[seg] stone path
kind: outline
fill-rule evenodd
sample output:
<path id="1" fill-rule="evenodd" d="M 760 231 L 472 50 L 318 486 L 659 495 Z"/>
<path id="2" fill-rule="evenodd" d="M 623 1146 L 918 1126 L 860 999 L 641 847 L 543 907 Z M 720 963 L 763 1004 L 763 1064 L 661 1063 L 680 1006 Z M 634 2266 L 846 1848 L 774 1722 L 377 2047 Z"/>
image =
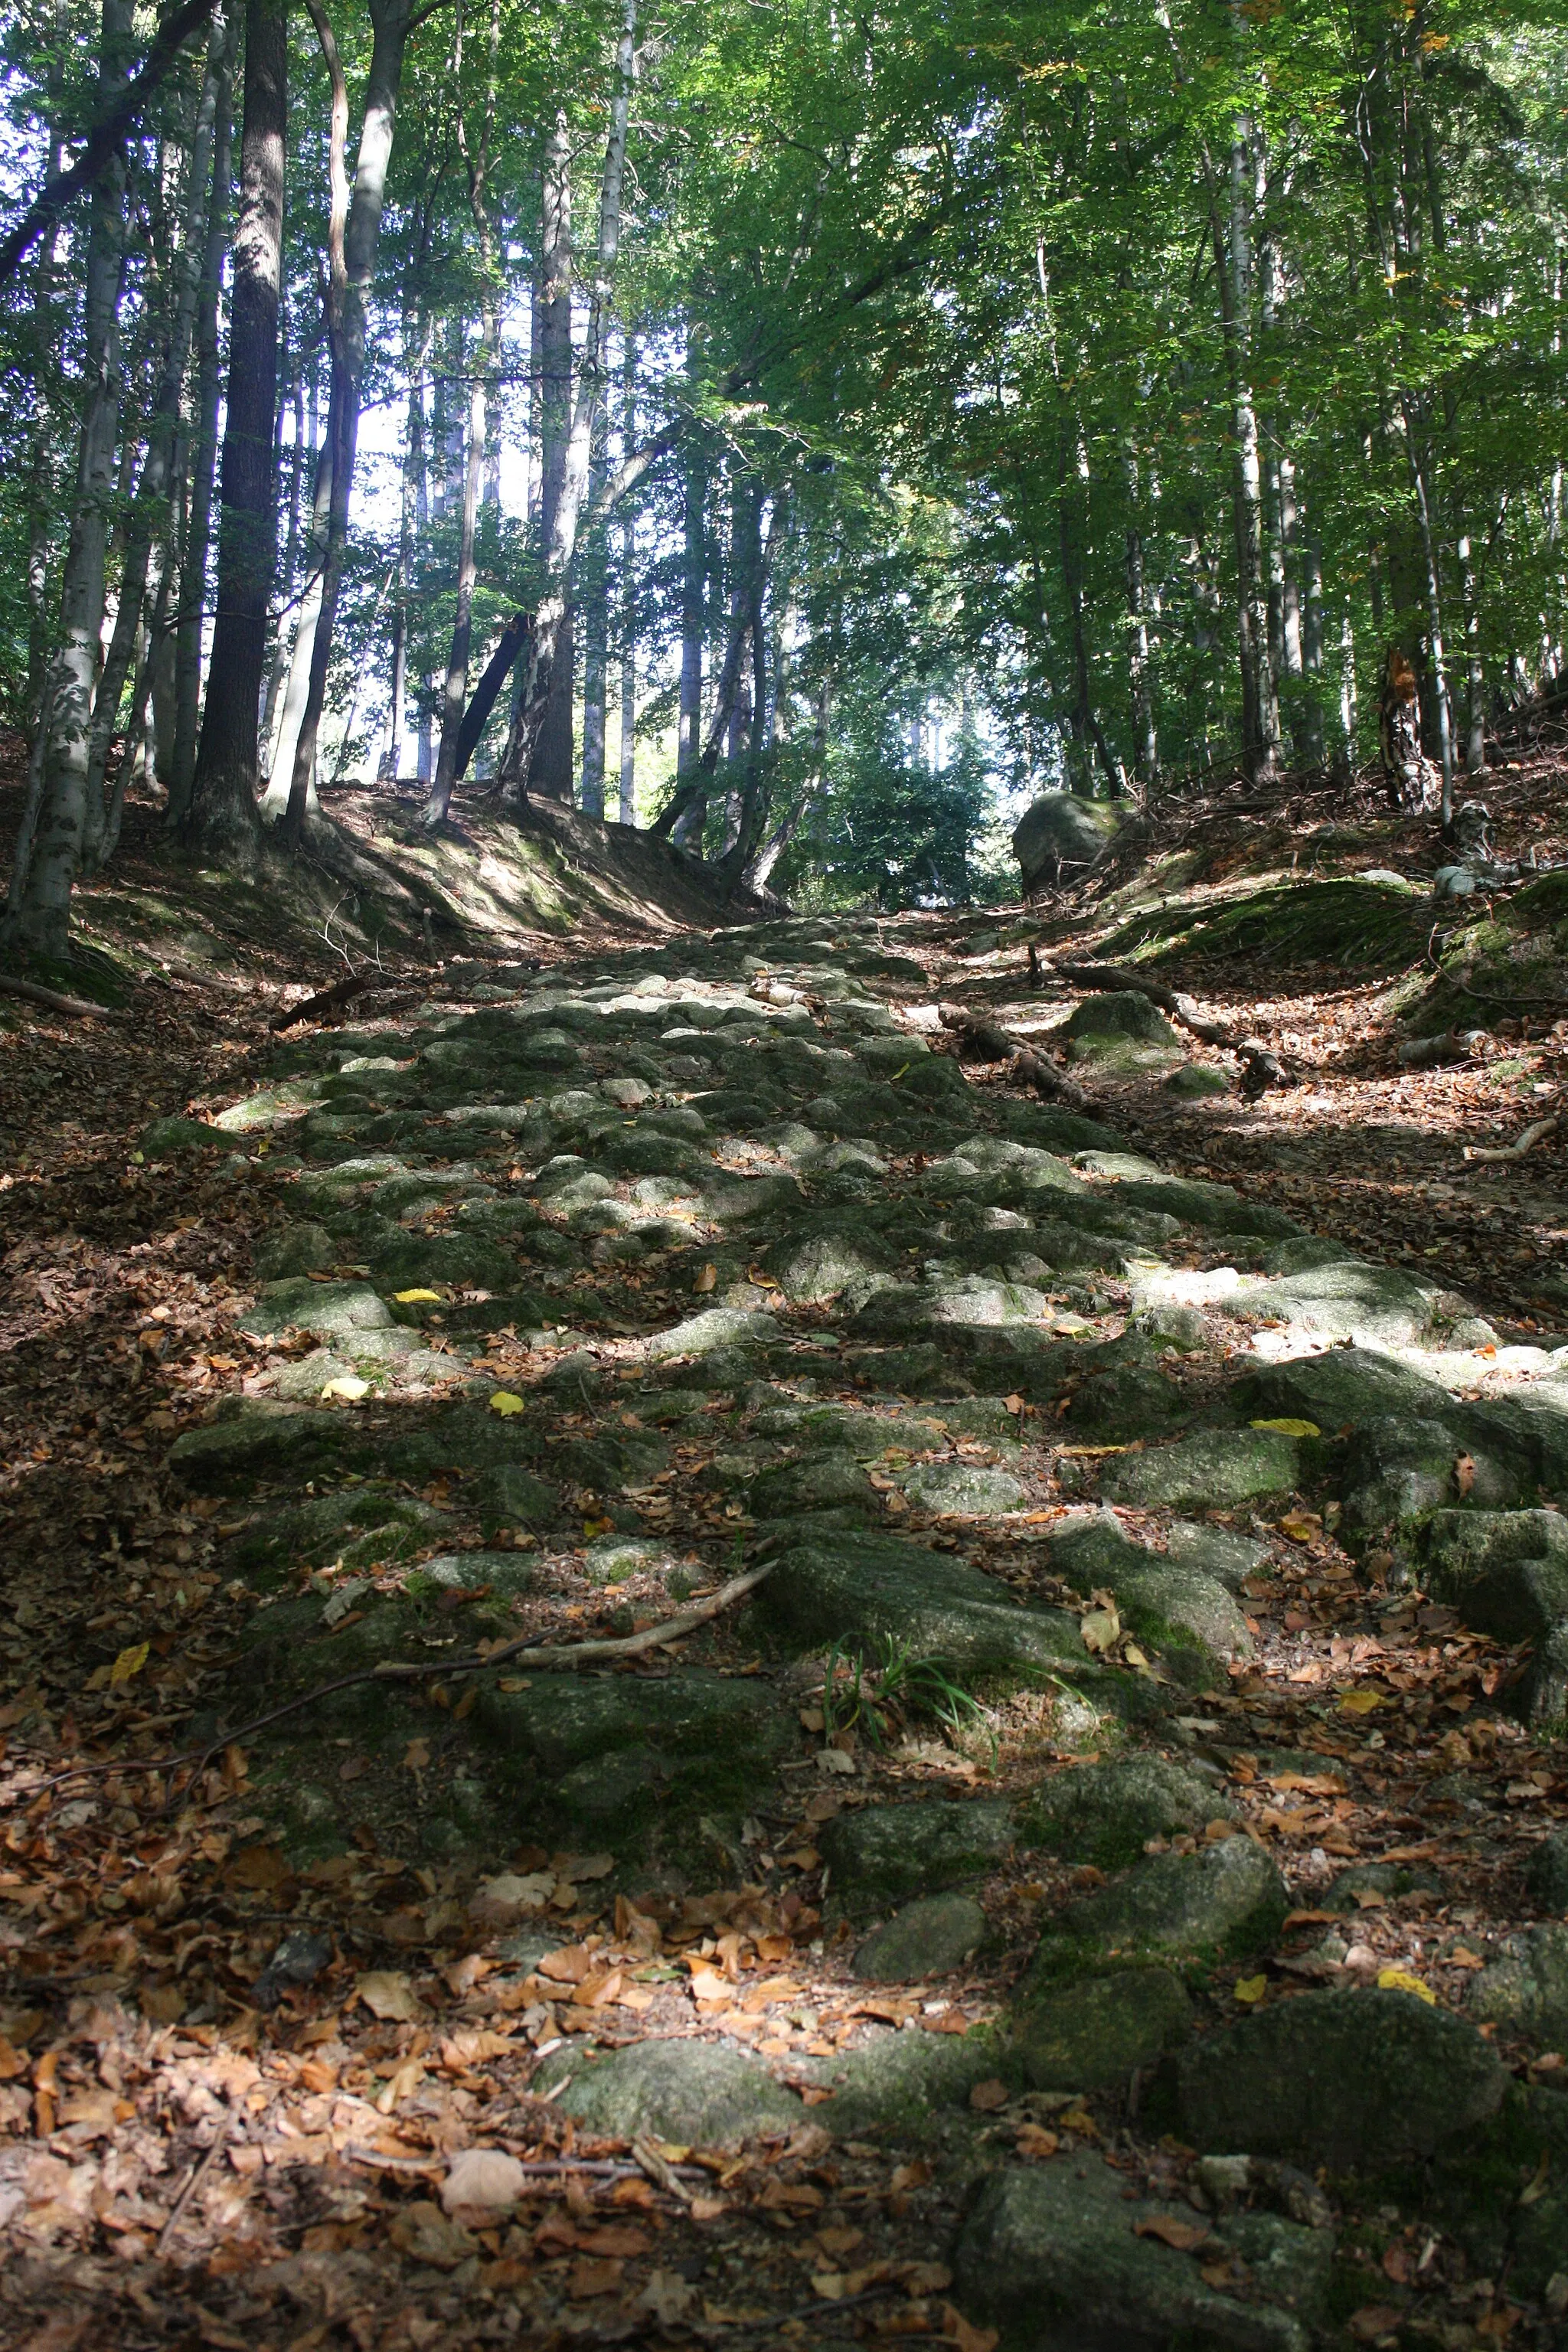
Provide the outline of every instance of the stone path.
<path id="1" fill-rule="evenodd" d="M 972 1080 L 945 1052 L 920 930 L 840 920 L 781 922 L 481 984 L 403 1021 L 279 1046 L 268 1087 L 218 1115 L 237 1150 L 265 1153 L 278 1215 L 241 1332 L 255 1358 L 246 1393 L 175 1444 L 178 1472 L 233 1527 L 224 1565 L 255 1597 L 219 1729 L 376 1661 L 652 1623 L 745 1560 L 773 1563 L 746 1607 L 697 1640 L 615 1672 L 488 1675 L 426 1693 L 362 1683 L 256 1744 L 251 1786 L 297 1857 L 329 1860 L 353 1834 L 478 1878 L 469 1919 L 521 1988 L 545 2089 L 597 2131 L 709 2145 L 800 2121 L 934 2150 L 970 2198 L 953 2255 L 964 2309 L 1021 2345 L 1289 2347 L 1394 2337 L 1427 2284 L 1498 2277 L 1543 2327 L 1568 2302 L 1568 2107 L 1538 2059 L 1568 2043 L 1568 1850 L 1499 1830 L 1488 1762 L 1538 1767 L 1568 1700 L 1568 1353 L 1502 1346 L 1465 1299 L 1132 1153 L 1110 1129 Z M 1102 999 L 1074 1034 L 1122 1067 L 1170 1048 L 1146 1015 Z M 1485 1952 L 1467 1946 L 1458 1893 L 1487 1868 L 1518 1933 Z M 1342 2233 L 1321 2186 L 1368 2181 L 1395 2261 Z M 565 1938 L 612 1992 L 587 2008 L 540 1969 Z M 211 1140 L 210 1129 L 164 1120 L 144 1140 L 150 1159 Z M 680 1906 L 716 1883 L 741 1888 L 705 1935 Z"/>

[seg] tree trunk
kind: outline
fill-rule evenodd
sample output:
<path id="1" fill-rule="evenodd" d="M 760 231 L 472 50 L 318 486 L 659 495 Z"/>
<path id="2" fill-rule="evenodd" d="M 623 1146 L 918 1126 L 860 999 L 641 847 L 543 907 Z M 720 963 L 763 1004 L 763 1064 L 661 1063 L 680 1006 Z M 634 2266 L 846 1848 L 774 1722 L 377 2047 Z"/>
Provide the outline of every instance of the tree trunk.
<path id="1" fill-rule="evenodd" d="M 700 751 L 704 643 L 706 631 L 709 564 L 707 521 L 708 477 L 703 451 L 693 446 L 683 454 L 683 545 L 680 661 L 677 760 L 677 789 L 696 769 Z M 705 794 L 690 799 L 671 835 L 678 845 L 700 849 L 706 824 L 707 806 Z M 689 373 L 695 373 L 696 345 L 689 345 Z"/>
<path id="2" fill-rule="evenodd" d="M 565 113 L 558 113 L 546 142 L 542 179 L 540 324 L 542 476 L 540 521 L 542 541 L 547 550 L 556 527 L 565 479 L 573 409 L 572 289 L 573 248 L 571 158 Z M 531 762 L 528 788 L 542 796 L 567 803 L 573 798 L 573 616 L 569 593 L 559 632 L 549 697 Z"/>
<path id="3" fill-rule="evenodd" d="M 1143 540 L 1138 520 L 1141 510 L 1141 488 L 1137 456 L 1130 443 L 1123 453 L 1130 519 L 1126 532 L 1126 570 L 1130 655 L 1129 667 L 1137 776 L 1147 788 L 1158 782 L 1159 769 L 1151 668 L 1151 653 L 1145 593 Z"/>
<path id="4" fill-rule="evenodd" d="M 607 529 L 602 526 L 593 536 L 588 553 L 588 573 L 582 599 L 584 625 L 584 734 L 579 803 L 584 814 L 602 821 L 605 814 L 609 651 L 609 584 L 607 573 Z M 607 452 L 604 445 L 605 425 L 601 419 L 597 446 L 590 470 L 589 497 L 591 503 L 602 489 L 608 475 Z"/>
<path id="5" fill-rule="evenodd" d="M 628 511 L 621 524 L 621 570 L 619 608 L 620 693 L 619 820 L 625 825 L 636 824 L 635 779 L 637 699 L 636 667 L 636 538 L 634 520 Z M 622 435 L 622 458 L 630 454 L 636 439 L 636 339 L 627 332 L 624 360 L 625 401 Z"/>
<path id="6" fill-rule="evenodd" d="M 1268 656 L 1268 616 L 1263 562 L 1262 478 L 1257 414 L 1250 382 L 1251 333 L 1250 327 L 1251 278 L 1246 206 L 1246 178 L 1249 164 L 1247 137 L 1238 134 L 1230 152 L 1227 200 L 1223 210 L 1215 171 L 1205 162 L 1210 204 L 1210 223 L 1220 299 L 1223 337 L 1230 379 L 1233 466 L 1232 514 L 1237 572 L 1237 641 L 1241 691 L 1243 765 L 1249 782 L 1257 785 L 1272 779 L 1278 761 L 1278 715 Z"/>
<path id="7" fill-rule="evenodd" d="M 228 239 L 227 214 L 232 174 L 230 94 L 226 81 L 215 140 L 214 186 L 197 328 L 198 363 L 195 432 L 192 456 L 190 512 L 180 584 L 180 614 L 177 632 L 175 732 L 168 815 L 176 827 L 191 802 L 196 763 L 207 570 L 216 459 L 220 381 L 217 331 L 223 260 Z M 272 422 L 268 413 L 261 447 L 270 458 Z"/>
<path id="8" fill-rule="evenodd" d="M 26 709 L 27 725 L 35 739 L 41 729 L 49 645 L 48 588 L 53 513 L 52 413 L 59 373 L 56 355 L 59 329 L 55 314 L 58 216 L 44 231 L 35 275 L 33 299 L 33 395 L 36 405 L 27 477 L 28 555 L 28 664 Z M 46 152 L 46 183 L 56 178 L 64 149 L 56 122 L 68 31 L 68 0 L 55 0 L 54 49 L 47 80 L 51 129 Z"/>
<path id="9" fill-rule="evenodd" d="M 181 400 L 198 303 L 214 239 L 225 233 L 223 152 L 237 26 L 216 8 L 189 152 L 183 231 L 173 274 L 172 310 L 148 425 L 146 446 L 121 566 L 116 617 L 99 681 L 92 717 L 81 870 L 91 874 L 103 860 L 109 813 L 103 797 L 107 762 L 128 675 L 146 658 L 146 608 L 158 598 L 162 580 L 149 577 L 155 546 L 163 545 L 167 502 L 176 457 Z"/>
<path id="10" fill-rule="evenodd" d="M 483 356 L 476 360 L 469 394 L 467 450 L 461 509 L 456 612 L 443 692 L 441 730 L 435 781 L 422 817 L 427 828 L 439 824 L 446 817 L 457 776 L 458 745 L 466 700 L 472 629 L 472 603 L 477 572 L 475 541 L 485 453 L 486 413 L 485 380 L 493 338 L 499 335 L 499 315 L 492 302 L 488 308 L 483 337 Z"/>
<path id="11" fill-rule="evenodd" d="M 622 190 L 630 95 L 635 70 L 636 0 L 625 0 L 600 201 L 595 275 L 588 305 L 578 388 L 574 404 L 563 477 L 545 548 L 544 578 L 520 695 L 501 772 L 513 801 L 526 790 L 563 645 L 580 517 L 586 501 L 593 441 L 603 404 L 602 334 L 619 247 Z"/>
<path id="12" fill-rule="evenodd" d="M 284 688 L 290 666 L 291 636 L 286 625 L 288 608 L 292 600 L 299 553 L 303 486 L 308 472 L 313 481 L 315 460 L 315 403 L 311 402 L 309 441 L 304 392 L 306 359 L 301 355 L 292 377 L 293 440 L 289 475 L 289 501 L 286 540 L 278 581 L 285 609 L 279 613 L 271 657 L 267 673 L 267 688 L 258 743 L 259 774 L 264 781 L 276 772 L 278 743 Z"/>
<path id="13" fill-rule="evenodd" d="M 1304 686 L 1301 730 L 1301 759 L 1309 769 L 1321 769 L 1324 760 L 1322 684 L 1323 660 L 1323 597 L 1321 545 L 1310 507 L 1304 545 L 1304 593 L 1302 614 L 1302 667 Z"/>
<path id="14" fill-rule="evenodd" d="M 354 186 L 334 264 L 329 305 L 331 355 L 331 389 L 324 457 L 329 474 L 325 541 L 316 607 L 308 633 L 303 611 L 293 661 L 299 667 L 308 635 L 307 688 L 289 781 L 285 826 L 290 841 L 297 843 L 304 828 L 341 583 L 357 442 L 359 402 L 367 349 L 366 304 L 374 265 L 405 45 L 413 15 L 412 0 L 370 0 L 373 46 Z M 312 16 L 326 48 L 331 30 L 313 6 Z M 334 189 L 333 217 L 342 222 L 342 190 Z M 342 138 L 334 135 L 338 174 L 342 172 Z M 334 89 L 334 127 L 344 110 Z"/>
<path id="15" fill-rule="evenodd" d="M 1466 646 L 1467 689 L 1467 721 L 1464 763 L 1467 777 L 1475 781 L 1486 775 L 1485 734 L 1485 672 L 1481 638 L 1479 576 L 1470 533 L 1467 527 L 1458 536 L 1457 549 L 1460 577 Z"/>
<path id="16" fill-rule="evenodd" d="M 86 805 L 89 723 L 105 606 L 105 571 L 121 385 L 118 310 L 123 279 L 125 168 L 116 155 L 95 184 L 85 269 L 81 375 L 81 421 L 70 531 L 62 571 L 58 646 L 46 688 L 38 814 L 30 858 L 14 862 L 6 934 L 21 949 L 59 960 L 67 953 L 70 896 L 77 872 Z M 132 30 L 132 0 L 102 0 L 99 88 L 100 111 L 125 88 L 122 60 Z"/>
<path id="17" fill-rule="evenodd" d="M 227 397 L 219 502 L 216 598 L 207 693 L 190 796 L 178 830 L 184 845 L 251 862 L 259 835 L 256 803 L 260 764 L 259 711 L 266 661 L 267 613 L 277 562 L 276 474 L 270 462 L 275 440 L 287 107 L 288 37 L 286 0 L 247 0 L 239 206 L 234 241 Z M 297 389 L 290 501 L 290 564 L 298 537 L 302 411 Z"/>

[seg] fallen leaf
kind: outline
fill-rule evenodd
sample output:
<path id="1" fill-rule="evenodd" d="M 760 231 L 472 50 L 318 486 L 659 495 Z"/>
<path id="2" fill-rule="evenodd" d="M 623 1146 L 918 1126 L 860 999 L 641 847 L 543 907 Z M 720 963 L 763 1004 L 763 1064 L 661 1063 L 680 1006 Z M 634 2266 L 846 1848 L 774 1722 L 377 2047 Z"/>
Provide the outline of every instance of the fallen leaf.
<path id="1" fill-rule="evenodd" d="M 1086 1648 L 1092 1654 L 1102 1654 L 1112 1649 L 1121 1636 L 1121 1620 L 1114 1602 L 1109 1602 L 1088 1612 L 1079 1620 L 1079 1633 Z"/>
<path id="2" fill-rule="evenodd" d="M 940 2342 L 953 2348 L 952 2352 L 994 2352 L 1000 2339 L 999 2331 L 994 2328 L 981 2328 L 969 2322 L 950 2304 L 945 2304 L 942 2310 L 943 2331 Z"/>
<path id="3" fill-rule="evenodd" d="M 385 2021 L 414 2022 L 423 2015 L 422 2007 L 414 1992 L 408 1975 L 399 1971 L 370 1971 L 356 1977 L 355 1994 L 377 2018 Z"/>
<path id="4" fill-rule="evenodd" d="M 416 1738 L 409 1742 L 403 1760 L 404 1768 L 416 1771 L 426 1769 L 431 1760 L 427 1742 L 422 1738 Z"/>
<path id="5" fill-rule="evenodd" d="M 1473 1490 L 1476 1477 L 1476 1465 L 1473 1457 L 1467 1454 L 1460 1454 L 1455 1460 L 1455 1482 L 1458 1494 L 1462 1497 L 1468 1496 Z"/>
<path id="6" fill-rule="evenodd" d="M 389 2232 L 393 2244 L 414 2260 L 437 2268 L 453 2269 L 477 2250 L 470 2233 L 445 2215 L 435 2202 L 420 2200 L 403 2208 L 393 2219 Z"/>
<path id="7" fill-rule="evenodd" d="M 1237 1981 L 1233 1988 L 1234 1997 L 1242 2003 L 1251 2005 L 1260 2003 L 1265 1998 L 1268 1989 L 1267 1975 L 1259 1974 L 1253 1977 Z"/>
<path id="8" fill-rule="evenodd" d="M 524 1412 L 526 1409 L 525 1401 L 514 1392 L 500 1390 L 491 1392 L 489 1402 L 490 1410 L 503 1417 L 510 1417 Z"/>
<path id="9" fill-rule="evenodd" d="M 700 1294 L 710 1292 L 716 1287 L 718 1277 L 716 1266 L 710 1262 L 700 1268 L 692 1284 L 693 1292 Z"/>
<path id="10" fill-rule="evenodd" d="M 1342 1693 L 1339 1703 L 1342 1711 L 1354 1715 L 1370 1713 L 1384 1704 L 1384 1695 L 1372 1690 L 1359 1689 Z"/>
<path id="11" fill-rule="evenodd" d="M 616 2258 L 581 2256 L 574 2264 L 568 2277 L 566 2290 L 569 2298 L 574 2301 L 591 2299 L 615 2291 L 620 2285 L 624 2271 L 624 2263 Z"/>
<path id="12" fill-rule="evenodd" d="M 1134 2223 L 1134 2234 L 1140 2237 L 1153 2237 L 1178 2252 L 1190 2252 L 1209 2242 L 1210 2232 L 1207 2223 L 1188 2222 L 1174 2216 L 1155 2213 Z"/>
<path id="13" fill-rule="evenodd" d="M 120 1685 L 132 1679 L 143 1667 L 150 1654 L 150 1643 L 144 1642 L 121 1651 L 113 1662 L 109 1678 L 111 1686 Z"/>
<path id="14" fill-rule="evenodd" d="M 1005 2086 L 998 2078 L 989 2078 L 975 2084 L 970 2092 L 968 2103 L 972 2109 L 983 2113 L 994 2112 L 1006 2105 L 1009 2095 Z"/>
<path id="15" fill-rule="evenodd" d="M 441 1293 L 427 1287 L 411 1287 L 394 1294 L 395 1303 L 404 1304 L 425 1303 L 440 1303 Z"/>
<path id="16" fill-rule="evenodd" d="M 527 2179 L 521 2160 L 498 2149 L 472 2147 L 453 2156 L 439 2196 L 448 2215 L 460 2208 L 500 2209 L 513 2206 L 524 2193 Z"/>
<path id="17" fill-rule="evenodd" d="M 1436 1994 L 1425 1982 L 1408 1971 L 1397 1967 L 1388 1967 L 1380 1970 L 1376 1980 L 1379 1989 L 1395 1990 L 1414 1995 L 1429 2005 L 1436 2006 Z"/>
<path id="18" fill-rule="evenodd" d="M 1348 2323 L 1350 2332 L 1358 2341 L 1372 2342 L 1396 2330 L 1405 2315 L 1402 2310 L 1393 2306 L 1373 2305 L 1362 2307 L 1352 2314 Z"/>
<path id="19" fill-rule="evenodd" d="M 1307 1419 L 1290 1416 L 1259 1418 L 1252 1421 L 1249 1425 L 1254 1428 L 1276 1433 L 1297 1438 L 1318 1438 L 1321 1433 L 1319 1425 Z"/>
<path id="20" fill-rule="evenodd" d="M 324 1384 L 320 1393 L 325 1398 L 338 1398 L 346 1402 L 358 1402 L 370 1392 L 370 1382 L 357 1376 L 342 1375 Z"/>
<path id="21" fill-rule="evenodd" d="M 1016 2144 L 1016 2153 L 1025 2159 L 1044 2159 L 1055 2155 L 1060 2147 L 1059 2136 L 1041 2126 L 1031 2122 L 1021 2126 Z"/>
<path id="22" fill-rule="evenodd" d="M 699 2290 L 676 2272 L 657 2268 L 649 2274 L 634 2307 L 644 2312 L 662 2327 L 668 2327 L 687 2317 L 699 2299 Z"/>

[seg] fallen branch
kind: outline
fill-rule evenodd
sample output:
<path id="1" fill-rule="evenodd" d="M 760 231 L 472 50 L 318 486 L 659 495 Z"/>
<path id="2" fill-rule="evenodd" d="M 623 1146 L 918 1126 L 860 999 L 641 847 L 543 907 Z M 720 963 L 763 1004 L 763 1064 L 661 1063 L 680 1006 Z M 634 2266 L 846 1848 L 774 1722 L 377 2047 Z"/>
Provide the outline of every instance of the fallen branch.
<path id="1" fill-rule="evenodd" d="M 1479 1055 L 1488 1033 L 1478 1028 L 1462 1032 L 1449 1031 L 1430 1038 L 1408 1042 L 1399 1046 L 1395 1055 L 1398 1065 L 1407 1068 L 1426 1068 L 1454 1061 L 1468 1060 Z"/>
<path id="2" fill-rule="evenodd" d="M 1200 1013 L 1192 999 L 1144 976 L 1134 969 L 1113 964 L 1068 962 L 1049 967 L 1052 973 L 1070 985 L 1089 990 L 1135 992 L 1147 998 L 1202 1040 L 1237 1054 L 1244 1064 L 1239 1087 L 1246 1100 L 1256 1101 L 1271 1086 L 1289 1085 L 1291 1076 L 1281 1059 L 1258 1039 L 1237 1038 L 1226 1024 Z"/>
<path id="3" fill-rule="evenodd" d="M 1012 1075 L 1047 1098 L 1060 1101 L 1076 1111 L 1097 1115 L 1100 1108 L 1093 1097 L 1038 1053 L 1001 1027 L 951 1004 L 940 1008 L 941 1024 L 954 1034 L 960 1057 L 1012 1062 Z"/>
<path id="4" fill-rule="evenodd" d="M 1489 1163 L 1505 1163 L 1522 1158 L 1540 1141 L 1555 1131 L 1560 1122 L 1560 1115 L 1553 1115 L 1527 1126 L 1511 1144 L 1501 1147 L 1465 1147 L 1463 1156 L 1467 1162 Z"/>
<path id="5" fill-rule="evenodd" d="M 1139 993 L 1169 1013 L 1205 1042 L 1241 1051 L 1228 1025 L 1201 1015 L 1192 999 L 1151 980 L 1132 968 L 1106 963 L 1057 962 L 1048 968 L 1054 975 L 1073 986 L 1095 992 L 1115 991 Z"/>
<path id="6" fill-rule="evenodd" d="M 272 1016 L 268 1026 L 276 1034 L 304 1022 L 319 1020 L 327 1014 L 340 1009 L 372 984 L 370 975 L 351 975 L 290 1007 L 284 1008 Z"/>
<path id="7" fill-rule="evenodd" d="M 447 1662 L 383 1662 L 319 1685 L 260 1717 L 226 1730 L 217 1741 L 164 1758 L 136 1761 L 132 1769 L 138 1775 L 169 1772 L 184 1764 L 195 1763 L 198 1770 L 220 1750 L 330 1696 L 370 1682 L 451 1677 L 486 1671 L 508 1662 L 544 1670 L 574 1670 L 581 1664 L 639 1654 L 676 1641 L 720 1614 L 772 1574 L 774 1562 L 770 1560 L 747 1570 L 686 1611 L 633 1634 L 572 1644 L 534 1644 L 529 1635 L 489 1651 Z M 42 1792 L 69 1780 L 128 1769 L 124 1758 L 109 1763 L 79 1765 L 20 1790 L 13 1802 L 33 1803 Z"/>
<path id="8" fill-rule="evenodd" d="M 17 996 L 53 1011 L 75 1017 L 118 1021 L 129 1017 L 122 1011 L 57 992 L 16 976 L 0 973 L 0 992 Z"/>

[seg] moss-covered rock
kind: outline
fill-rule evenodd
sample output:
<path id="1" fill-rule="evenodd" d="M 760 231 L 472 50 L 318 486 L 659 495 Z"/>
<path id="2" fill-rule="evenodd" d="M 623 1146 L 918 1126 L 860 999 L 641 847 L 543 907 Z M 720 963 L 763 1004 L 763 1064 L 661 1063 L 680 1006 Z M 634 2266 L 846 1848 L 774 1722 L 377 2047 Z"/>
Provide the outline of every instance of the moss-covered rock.
<path id="1" fill-rule="evenodd" d="M 1204 1963 L 1252 1952 L 1268 1943 L 1283 1921 L 1289 1901 L 1285 1882 L 1270 1858 L 1249 1839 L 1236 1835 L 1186 1854 L 1172 1853 L 1149 1858 L 1067 1907 L 1051 1921 L 1041 1939 L 1027 1982 L 1041 1992 L 1058 1977 L 1094 1971 L 1110 1958 L 1143 1958 Z"/>
<path id="2" fill-rule="evenodd" d="M 1021 1842 L 1110 1870 L 1135 1861 L 1152 1838 L 1202 1832 L 1211 1820 L 1234 1818 L 1234 1811 L 1220 1790 L 1196 1772 L 1157 1755 L 1135 1754 L 1119 1759 L 1053 1771 L 1039 1781 L 1017 1810 L 1017 1830 Z"/>
<path id="3" fill-rule="evenodd" d="M 1369 2168 L 1433 2152 L 1473 2130 L 1498 2111 L 1509 2078 L 1500 2060 L 1472 2025 L 1409 1994 L 1393 1990 L 1335 1990 L 1286 2000 L 1188 2048 L 1176 2062 L 1183 2131 L 1201 2148 L 1280 2156 L 1340 2170 Z"/>
<path id="4" fill-rule="evenodd" d="M 544 2060 L 532 2084 L 541 2095 L 556 2092 L 555 2104 L 595 2136 L 627 2141 L 646 2137 L 706 2148 L 735 2147 L 764 2132 L 786 2132 L 800 2116 L 799 2102 L 776 2084 L 761 2062 L 737 2051 L 688 2040 L 644 2041 L 602 2056 L 571 2046 Z"/>
<path id="5" fill-rule="evenodd" d="M 1114 2089 L 1125 2084 L 1134 2070 L 1152 2066 L 1187 2038 L 1194 2025 L 1193 2004 L 1179 1977 L 1169 1969 L 1133 1966 L 1052 1986 L 1041 1998 L 1026 2003 L 1015 2019 L 1015 2051 L 1026 2081 L 1035 2088 L 1079 2092 Z"/>
<path id="6" fill-rule="evenodd" d="M 986 1916 L 978 1904 L 963 1895 L 952 1891 L 926 1896 L 912 1902 L 868 1936 L 856 1951 L 852 1972 L 861 1981 L 875 1983 L 912 1982 L 950 1974 L 972 1957 L 986 1936 Z"/>
<path id="7" fill-rule="evenodd" d="M 1200 1432 L 1173 1444 L 1116 1457 L 1101 1477 L 1101 1492 L 1111 1500 L 1142 1507 L 1225 1507 L 1295 1489 L 1300 1475 L 1297 1441 L 1277 1430 L 1247 1428 L 1242 1430 Z"/>
<path id="8" fill-rule="evenodd" d="M 1014 1838 L 1011 1807 L 1000 1798 L 966 1801 L 917 1799 L 902 1803 L 879 1803 L 842 1813 L 819 1834 L 819 1845 L 830 1870 L 835 1898 L 853 1908 L 870 1908 L 884 1897 L 899 1898 L 942 1890 L 984 1874 L 1004 1858 Z"/>

